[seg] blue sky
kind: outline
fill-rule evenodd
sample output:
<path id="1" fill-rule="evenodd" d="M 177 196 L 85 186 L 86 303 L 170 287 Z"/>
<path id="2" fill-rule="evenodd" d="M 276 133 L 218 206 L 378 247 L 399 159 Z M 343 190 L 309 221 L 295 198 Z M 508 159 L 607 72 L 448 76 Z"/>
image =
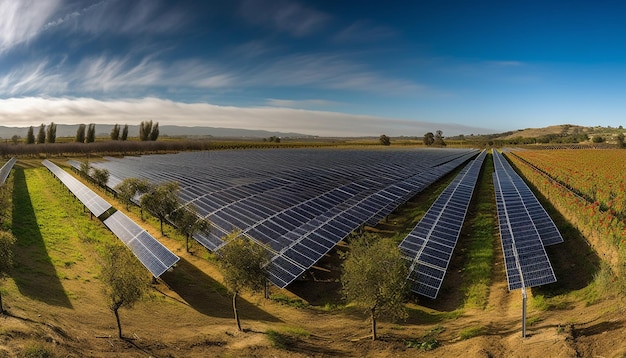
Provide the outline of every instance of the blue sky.
<path id="1" fill-rule="evenodd" d="M 0 125 L 23 127 L 43 123 L 119 123 L 136 124 L 145 119 L 167 124 L 259 129 L 329 136 L 394 135 L 421 136 L 428 131 L 443 130 L 445 135 L 486 133 L 567 123 L 592 126 L 622 126 L 626 117 L 626 5 L 619 1 L 336 1 L 234 0 L 230 1 L 90 0 L 0 0 Z"/>

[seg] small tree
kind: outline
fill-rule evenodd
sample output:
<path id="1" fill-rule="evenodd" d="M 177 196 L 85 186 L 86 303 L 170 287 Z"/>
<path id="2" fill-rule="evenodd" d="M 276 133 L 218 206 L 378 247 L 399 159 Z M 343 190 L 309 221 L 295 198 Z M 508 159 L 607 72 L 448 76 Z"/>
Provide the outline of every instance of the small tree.
<path id="1" fill-rule="evenodd" d="M 178 182 L 167 182 L 156 186 L 155 186 L 141 197 L 141 207 L 157 216 L 160 222 L 160 226 L 161 234 L 164 235 L 163 227 L 163 223 L 170 213 L 174 212 L 175 210 L 179 208 L 180 204 L 178 197 L 179 186 Z"/>
<path id="2" fill-rule="evenodd" d="M 55 143 L 56 139 L 56 137 L 57 125 L 53 122 L 51 122 L 47 129 L 47 133 L 46 137 L 47 143 Z"/>
<path id="3" fill-rule="evenodd" d="M 159 124 L 157 121 L 152 127 L 151 132 L 150 130 L 149 138 L 151 141 L 155 141 L 158 139 L 159 133 Z"/>
<path id="4" fill-rule="evenodd" d="M 91 143 L 95 142 L 95 123 L 94 125 L 93 123 L 88 125 L 87 130 L 86 139 L 86 143 Z"/>
<path id="5" fill-rule="evenodd" d="M 93 168 L 93 172 L 92 177 L 93 179 L 99 186 L 104 188 L 108 182 L 110 175 L 109 171 L 107 169 Z"/>
<path id="6" fill-rule="evenodd" d="M 387 135 L 383 134 L 382 134 L 379 139 L 381 145 L 388 146 L 391 144 L 390 138 Z"/>
<path id="7" fill-rule="evenodd" d="M 238 330 L 242 331 L 236 303 L 238 295 L 245 290 L 249 290 L 253 292 L 260 292 L 265 286 L 267 274 L 267 270 L 265 266 L 268 260 L 267 253 L 262 247 L 246 238 L 239 236 L 236 231 L 226 238 L 227 243 L 218 251 L 218 264 L 222 273 L 225 286 L 232 295 L 232 301 L 234 316 Z"/>
<path id="8" fill-rule="evenodd" d="M 150 138 L 150 134 L 152 130 L 152 126 L 153 124 L 151 120 L 149 121 L 143 121 L 140 123 L 139 130 L 139 137 L 141 141 L 148 141 Z"/>
<path id="9" fill-rule="evenodd" d="M 189 252 L 189 239 L 195 234 L 199 232 L 208 232 L 210 229 L 210 222 L 204 218 L 199 217 L 195 205 L 191 203 L 181 208 L 176 211 L 173 216 L 175 224 L 179 232 L 186 236 L 186 251 Z"/>
<path id="10" fill-rule="evenodd" d="M 35 142 L 34 130 L 33 126 L 28 127 L 26 143 L 29 144 L 34 144 Z"/>
<path id="11" fill-rule="evenodd" d="M 118 195 L 120 199 L 125 205 L 128 211 L 130 206 L 133 203 L 132 199 L 136 196 L 147 192 L 151 189 L 150 183 L 146 180 L 135 178 L 126 178 L 114 188 Z"/>
<path id="12" fill-rule="evenodd" d="M 86 142 L 85 141 L 85 138 L 86 128 L 85 124 L 79 124 L 79 126 L 78 126 L 75 138 L 75 142 L 82 143 Z"/>
<path id="13" fill-rule="evenodd" d="M 127 124 L 123 127 L 122 131 L 121 138 L 122 141 L 126 141 L 128 137 L 128 126 Z"/>
<path id="14" fill-rule="evenodd" d="M 446 144 L 443 139 L 443 133 L 441 130 L 437 130 L 435 135 L 434 138 L 434 142 L 433 144 L 437 146 L 446 146 Z"/>
<path id="15" fill-rule="evenodd" d="M 426 146 L 430 146 L 434 143 L 435 139 L 434 138 L 434 134 L 431 132 L 429 132 L 424 135 L 423 142 Z"/>
<path id="16" fill-rule="evenodd" d="M 8 273 L 13 266 L 14 262 L 13 258 L 14 256 L 14 252 L 13 250 L 16 242 L 16 238 L 11 232 L 7 231 L 0 231 L 0 279 L 3 279 Z M 0 313 L 6 313 L 3 307 L 1 291 L 0 294 Z"/>
<path id="17" fill-rule="evenodd" d="M 85 177 L 89 177 L 90 175 L 91 169 L 92 169 L 88 161 L 84 161 L 86 162 L 81 162 L 79 172 L 80 170 L 80 174 Z"/>
<path id="18" fill-rule="evenodd" d="M 111 140 L 119 140 L 120 132 L 120 126 L 117 124 L 115 124 L 111 131 L 111 132 L 110 136 Z"/>
<path id="19" fill-rule="evenodd" d="M 350 251 L 343 264 L 343 270 L 341 281 L 346 298 L 357 305 L 363 307 L 370 316 L 372 327 L 372 339 L 377 340 L 376 326 L 377 318 L 384 314 L 388 315 L 392 318 L 405 318 L 407 314 L 403 303 L 407 294 L 407 286 L 406 281 L 408 270 L 404 260 L 397 246 L 390 241 L 381 239 L 371 235 L 364 235 L 351 242 Z"/>
<path id="20" fill-rule="evenodd" d="M 14 144 L 18 144 L 21 138 L 19 135 L 13 135 L 11 138 L 11 140 L 13 143 Z"/>
<path id="21" fill-rule="evenodd" d="M 109 309 L 114 313 L 118 328 L 118 335 L 120 339 L 123 339 L 121 324 L 119 314 L 119 309 L 123 307 L 130 308 L 143 297 L 149 286 L 149 281 L 143 267 L 133 255 L 132 252 L 122 245 L 109 245 L 105 250 L 101 270 L 101 274 L 102 280 L 105 286 L 104 290 L 108 301 Z"/>
<path id="22" fill-rule="evenodd" d="M 46 136 L 45 129 L 45 125 L 43 124 L 41 124 L 39 128 L 39 131 L 37 137 L 37 144 L 41 144 L 45 143 Z"/>

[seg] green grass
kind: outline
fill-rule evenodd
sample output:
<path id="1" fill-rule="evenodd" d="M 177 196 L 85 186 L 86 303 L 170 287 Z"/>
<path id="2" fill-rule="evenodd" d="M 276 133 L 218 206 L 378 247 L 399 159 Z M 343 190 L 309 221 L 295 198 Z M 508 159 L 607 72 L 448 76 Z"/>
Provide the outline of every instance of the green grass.
<path id="1" fill-rule="evenodd" d="M 85 255 L 95 255 L 106 242 L 113 242 L 117 239 L 95 218 L 91 219 L 81 203 L 70 194 L 63 184 L 59 183 L 44 167 L 24 168 L 16 167 L 13 172 L 12 217 L 12 230 L 18 241 L 15 252 L 17 265 L 12 276 L 20 292 L 30 298 L 61 306 L 71 307 L 70 299 L 73 295 L 66 293 L 62 284 L 62 280 L 78 279 L 83 280 L 96 278 L 95 274 L 84 274 L 82 278 L 76 278 L 76 272 L 98 272 L 96 260 L 88 260 Z"/>
<path id="2" fill-rule="evenodd" d="M 494 241 L 497 236 L 496 222 L 493 214 L 496 210 L 493 195 L 493 187 L 492 174 L 494 170 L 491 154 L 488 154 L 484 162 L 482 171 L 474 193 L 474 200 L 468 214 L 464 232 L 467 230 L 471 233 L 466 262 L 463 273 L 465 297 L 465 307 L 485 308 L 487 303 L 491 278 L 494 253 Z"/>
<path id="3" fill-rule="evenodd" d="M 272 294 L 270 297 L 271 300 L 282 304 L 297 308 L 305 308 L 309 306 L 308 304 L 300 299 L 296 298 L 291 298 L 282 294 Z"/>
<path id="4" fill-rule="evenodd" d="M 477 326 L 473 327 L 470 327 L 461 331 L 459 335 L 459 336 L 461 340 L 465 340 L 485 334 L 485 328 L 481 326 Z"/>

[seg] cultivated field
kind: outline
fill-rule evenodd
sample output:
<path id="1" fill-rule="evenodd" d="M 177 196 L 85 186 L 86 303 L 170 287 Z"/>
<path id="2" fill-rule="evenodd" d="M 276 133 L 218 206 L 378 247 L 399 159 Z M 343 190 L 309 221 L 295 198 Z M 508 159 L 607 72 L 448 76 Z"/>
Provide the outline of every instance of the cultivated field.
<path id="1" fill-rule="evenodd" d="M 521 339 L 521 292 L 508 292 L 498 234 L 492 179 L 493 163 L 488 155 L 463 230 L 438 299 L 430 300 L 416 296 L 408 305 L 410 318 L 402 322 L 379 322 L 380 341 L 371 342 L 366 314 L 342 301 L 338 279 L 342 251 L 349 249 L 345 242 L 320 262 L 318 268 L 284 290 L 273 288 L 269 300 L 259 295 L 247 295 L 239 308 L 245 333 L 236 332 L 230 300 L 210 254 L 196 243 L 191 254 L 185 253 L 185 241 L 170 227 L 162 237 L 156 218 L 142 222 L 136 209 L 127 212 L 113 197 L 91 186 L 182 258 L 178 266 L 155 284 L 148 298 L 130 310 L 121 311 L 123 331 L 133 340 L 117 340 L 115 318 L 106 305 L 99 276 L 99 254 L 106 243 L 118 240 L 96 219 L 91 219 L 77 200 L 40 165 L 41 160 L 19 160 L 7 184 L 12 191 L 12 205 L 4 209 L 17 239 L 16 268 L 2 283 L 3 304 L 10 314 L 1 317 L 0 356 L 204 357 L 208 356 L 305 357 L 313 356 L 440 357 L 458 356 L 491 357 L 566 357 L 623 356 L 626 352 L 622 274 L 623 217 L 607 203 L 586 203 L 581 187 L 574 193 L 550 180 L 543 174 L 512 154 L 506 156 L 540 193 L 539 197 L 560 228 L 566 242 L 547 249 L 559 282 L 529 291 L 528 338 Z M 372 230 L 391 240 L 400 240 L 411 229 L 453 177 L 453 172 L 421 193 Z M 564 152 L 515 152 L 537 168 L 554 155 L 556 159 Z M 597 174 L 596 194 L 605 190 L 602 178 Z M 626 152 L 613 152 L 616 163 L 623 162 Z M 576 159 L 588 155 L 586 150 L 579 150 Z"/>

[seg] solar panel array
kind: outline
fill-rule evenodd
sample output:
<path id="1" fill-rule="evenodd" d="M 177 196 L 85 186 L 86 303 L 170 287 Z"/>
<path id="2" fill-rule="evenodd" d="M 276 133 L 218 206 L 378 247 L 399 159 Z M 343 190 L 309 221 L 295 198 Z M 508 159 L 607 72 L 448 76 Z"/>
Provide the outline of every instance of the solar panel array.
<path id="1" fill-rule="evenodd" d="M 0 186 L 4 185 L 4 184 L 10 173 L 14 165 L 17 160 L 15 157 L 13 157 L 3 165 L 0 169 Z"/>
<path id="2" fill-rule="evenodd" d="M 100 216 L 112 207 L 111 205 L 102 198 L 100 196 L 64 170 L 48 160 L 45 160 L 41 163 L 52 172 L 85 206 L 91 213 L 97 217 Z"/>
<path id="3" fill-rule="evenodd" d="M 546 245 L 563 242 L 563 239 L 549 216 L 520 176 L 513 169 L 502 155 L 494 150 L 494 159 L 495 171 L 493 175 L 500 233 L 509 290 L 527 287 L 533 287 L 556 282 L 556 278 L 544 247 Z"/>
<path id="4" fill-rule="evenodd" d="M 104 220 L 104 224 L 129 248 L 139 260 L 151 273 L 154 277 L 158 277 L 179 261 L 179 257 L 173 253 L 142 228 L 120 211 L 116 211 L 113 215 Z"/>
<path id="5" fill-rule="evenodd" d="M 154 277 L 158 277 L 176 263 L 179 258 L 142 228 L 120 211 L 116 211 L 102 222 L 133 252 L 133 253 L 146 268 L 151 272 Z M 47 167 L 95 216 L 99 217 L 112 207 L 110 204 L 78 180 L 64 170 L 48 160 L 43 160 L 43 165 Z"/>
<path id="6" fill-rule="evenodd" d="M 410 263 L 410 268 L 408 278 L 411 291 L 433 299 L 437 297 L 462 228 L 479 174 L 487 152 L 483 150 L 477 158 L 468 163 L 439 196 L 415 227 L 399 245 L 400 249 L 404 256 Z"/>
<path id="7" fill-rule="evenodd" d="M 281 150 L 261 150 L 198 152 L 120 158 L 110 158 L 105 162 L 92 163 L 93 166 L 110 170 L 110 183 L 131 177 L 146 179 L 154 183 L 177 181 L 180 185 L 180 199 L 186 205 L 192 203 L 198 208 L 199 215 L 212 223 L 211 233 L 193 237 L 210 250 L 216 250 L 223 245 L 222 237 L 236 230 L 268 247 L 272 258 L 269 266 L 270 280 L 279 287 L 285 287 L 314 264 L 352 231 L 364 225 L 376 223 L 414 195 L 476 154 L 477 150 L 461 149 L 420 149 L 353 150 L 305 149 L 285 149 Z"/>

